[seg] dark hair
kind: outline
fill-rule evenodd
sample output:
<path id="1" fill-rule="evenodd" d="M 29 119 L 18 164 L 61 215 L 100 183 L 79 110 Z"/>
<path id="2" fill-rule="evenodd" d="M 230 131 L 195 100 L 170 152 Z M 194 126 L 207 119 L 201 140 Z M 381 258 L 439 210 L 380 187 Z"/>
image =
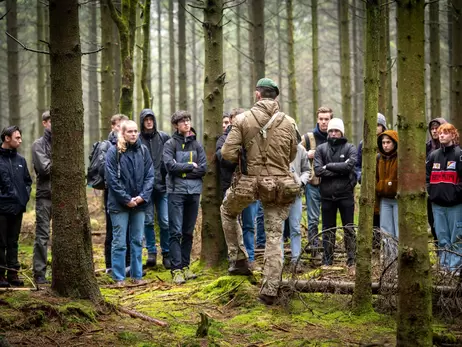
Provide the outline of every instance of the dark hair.
<path id="1" fill-rule="evenodd" d="M 275 89 L 267 87 L 257 87 L 256 90 L 260 93 L 262 98 L 266 98 L 275 99 L 278 95 L 277 91 Z"/>
<path id="2" fill-rule="evenodd" d="M 50 111 L 48 110 L 46 111 L 42 114 L 42 121 L 46 122 L 50 119 L 51 119 Z"/>
<path id="3" fill-rule="evenodd" d="M 187 119 L 191 120 L 191 114 L 189 111 L 183 110 L 178 110 L 180 111 L 176 111 L 171 117 L 171 123 L 174 124 L 178 124 L 178 122 L 183 121 L 181 120 Z"/>
<path id="4" fill-rule="evenodd" d="M 230 118 L 230 113 L 228 112 L 223 112 L 223 114 L 222 119 L 226 118 Z"/>
<path id="5" fill-rule="evenodd" d="M 233 108 L 230 113 L 230 118 L 232 118 L 238 115 L 239 114 L 243 113 L 246 111 L 242 108 Z"/>
<path id="6" fill-rule="evenodd" d="M 21 129 L 20 131 L 19 127 L 14 125 L 15 126 L 9 126 L 4 128 L 1 133 L 1 138 L 2 142 L 4 142 L 6 136 L 11 137 L 14 132 L 19 131 L 20 135 L 21 133 Z"/>

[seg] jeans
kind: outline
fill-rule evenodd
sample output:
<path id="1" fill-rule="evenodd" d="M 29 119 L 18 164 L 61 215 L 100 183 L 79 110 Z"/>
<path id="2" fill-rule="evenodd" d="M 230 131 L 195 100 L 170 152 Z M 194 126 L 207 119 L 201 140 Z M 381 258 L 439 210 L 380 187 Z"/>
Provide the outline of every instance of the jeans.
<path id="1" fill-rule="evenodd" d="M 0 214 L 0 277 L 5 277 L 5 267 L 11 269 L 16 270 L 20 270 L 20 264 L 18 260 L 18 242 L 23 215 L 22 213 L 16 215 L 8 214 Z M 12 271 L 8 271 L 9 274 Z"/>
<path id="2" fill-rule="evenodd" d="M 200 194 L 176 194 L 168 194 L 169 238 L 171 269 L 173 271 L 178 269 L 182 269 L 189 266 L 190 262 L 190 256 L 192 248 L 194 227 L 197 219 L 200 201 Z"/>
<path id="3" fill-rule="evenodd" d="M 243 235 L 243 241 L 249 257 L 249 261 L 253 262 L 255 259 L 255 254 L 254 250 L 255 246 L 255 224 L 256 214 L 258 206 L 258 202 L 256 201 L 247 206 L 242 212 L 241 215 L 241 224 Z"/>
<path id="4" fill-rule="evenodd" d="M 319 242 L 318 231 L 321 203 L 320 189 L 319 186 L 313 186 L 308 183 L 305 187 L 306 202 L 307 208 L 308 230 L 308 235 L 309 245 L 312 247 L 319 247 Z"/>
<path id="5" fill-rule="evenodd" d="M 168 200 L 167 193 L 164 193 L 153 190 L 151 201 L 146 208 L 145 227 L 144 231 L 146 243 L 146 247 L 149 254 L 157 254 L 156 239 L 154 224 L 154 206 L 155 208 L 160 231 L 160 244 L 163 255 L 168 255 L 169 251 L 169 235 L 168 212 Z"/>
<path id="6" fill-rule="evenodd" d="M 256 243 L 257 247 L 262 248 L 264 248 L 266 244 L 266 237 L 265 228 L 264 221 L 265 223 L 264 217 L 264 213 L 263 204 L 259 201 L 258 200 L 257 217 L 256 215 L 257 228 L 257 232 Z"/>
<path id="7" fill-rule="evenodd" d="M 36 230 L 33 254 L 33 271 L 35 277 L 45 277 L 47 264 L 47 253 L 50 234 L 50 223 L 52 211 L 52 203 L 51 199 L 44 199 L 40 198 L 36 200 Z"/>
<path id="8" fill-rule="evenodd" d="M 291 259 L 292 262 L 295 263 L 300 255 L 301 251 L 301 235 L 300 226 L 302 215 L 302 197 L 297 197 L 293 204 L 292 204 L 290 208 L 288 220 L 289 220 L 290 232 Z"/>
<path id="9" fill-rule="evenodd" d="M 142 246 L 145 214 L 145 210 L 133 210 L 133 209 L 127 212 L 110 212 L 113 229 L 112 252 L 112 275 L 114 280 L 120 281 L 125 279 L 126 258 L 127 246 L 127 231 L 130 227 L 130 277 L 137 280 L 142 278 Z"/>
<path id="10" fill-rule="evenodd" d="M 397 239 L 399 235 L 398 226 L 398 201 L 395 199 L 381 198 L 380 205 L 380 229 L 386 232 Z"/>
<path id="11" fill-rule="evenodd" d="M 341 218 L 343 226 L 353 224 L 354 220 L 354 201 L 352 197 L 351 199 L 331 200 L 322 200 L 322 215 L 323 237 L 322 239 L 324 251 L 323 256 L 323 265 L 332 265 L 334 256 L 334 252 L 336 237 L 336 229 L 337 209 L 340 211 Z M 347 265 L 349 266 L 354 265 L 355 257 L 355 233 L 352 228 L 344 227 L 344 242 L 347 255 Z"/>
<path id="12" fill-rule="evenodd" d="M 442 267 L 451 271 L 461 270 L 462 262 L 462 257 L 458 255 L 462 253 L 462 204 L 450 207 L 445 207 L 432 203 L 432 207 L 434 220 L 434 224 L 438 239 L 439 248 L 443 249 L 447 249 L 457 253 L 459 254 L 456 254 L 443 251 L 440 254 L 440 263 Z"/>

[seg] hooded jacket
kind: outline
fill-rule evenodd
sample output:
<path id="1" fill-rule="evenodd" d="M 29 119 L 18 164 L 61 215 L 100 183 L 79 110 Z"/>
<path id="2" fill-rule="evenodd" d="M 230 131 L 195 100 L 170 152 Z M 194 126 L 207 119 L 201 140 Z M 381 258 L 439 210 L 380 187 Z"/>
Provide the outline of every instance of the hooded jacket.
<path id="1" fill-rule="evenodd" d="M 51 157 L 52 135 L 51 131 L 48 129 L 44 129 L 44 135 L 35 141 L 32 146 L 32 160 L 35 172 L 37 177 L 36 192 L 36 198 L 51 199 Z"/>
<path id="2" fill-rule="evenodd" d="M 379 135 L 377 139 L 378 149 L 379 151 L 377 163 L 376 178 L 376 193 L 378 197 L 381 197 L 393 199 L 396 197 L 398 185 L 398 160 L 397 155 L 399 139 L 397 131 L 391 130 L 387 130 Z M 385 135 L 391 138 L 395 145 L 394 149 L 390 153 L 386 153 L 383 149 L 382 144 L 382 140 Z"/>
<path id="3" fill-rule="evenodd" d="M 106 170 L 105 175 L 108 192 L 108 200 L 107 207 L 110 212 L 126 212 L 133 209 L 144 210 L 151 199 L 154 180 L 152 161 L 147 148 L 143 148 L 140 138 L 132 145 L 127 145 L 126 151 L 122 153 L 118 153 L 117 146 L 111 146 L 107 152 L 106 157 Z M 133 208 L 126 206 L 131 199 L 139 195 L 145 202 Z"/>
<path id="4" fill-rule="evenodd" d="M 171 137 L 164 132 L 157 130 L 157 122 L 154 113 L 151 109 L 143 109 L 140 114 L 140 123 L 141 135 L 140 137 L 142 142 L 149 150 L 153 164 L 155 180 L 154 181 L 154 191 L 165 193 L 166 191 L 166 178 L 167 172 L 163 160 L 163 151 L 164 145 Z M 144 127 L 144 121 L 147 116 L 153 117 L 154 123 L 154 127 L 152 132 L 148 132 Z"/>
<path id="5" fill-rule="evenodd" d="M 308 154 L 304 146 L 298 143 L 297 149 L 297 153 L 295 159 L 290 164 L 290 170 L 294 175 L 297 182 L 302 186 L 307 184 L 310 174 L 311 170 L 311 166 L 310 161 L 308 157 Z"/>
<path id="6" fill-rule="evenodd" d="M 339 138 L 328 138 L 328 142 L 319 146 L 316 151 L 314 161 L 314 168 L 316 176 L 321 177 L 320 189 L 321 199 L 328 200 L 353 199 L 354 188 L 357 182 L 354 169 L 357 158 L 357 154 L 355 146 L 347 141 L 345 137 Z"/>
<path id="7" fill-rule="evenodd" d="M 172 193 L 179 194 L 202 194 L 202 181 L 207 169 L 205 152 L 202 146 L 196 139 L 195 129 L 191 129 L 189 136 L 184 136 L 176 131 L 169 140 L 164 144 L 163 160 L 167 170 L 167 191 L 170 195 Z M 192 162 L 198 164 L 196 169 Z"/>
<path id="8" fill-rule="evenodd" d="M 230 131 L 231 131 L 232 125 L 229 125 L 223 134 L 218 138 L 216 145 L 216 154 L 217 162 L 219 166 L 220 176 L 220 184 L 224 197 L 226 190 L 231 186 L 232 177 L 238 164 L 237 163 L 233 163 L 224 159 L 223 158 L 221 152 L 222 147 Z"/>
<path id="9" fill-rule="evenodd" d="M 285 176 L 289 174 L 289 165 L 295 158 L 297 151 L 297 138 L 293 119 L 280 112 L 278 116 L 267 130 L 267 138 L 266 142 L 259 133 L 262 128 L 266 125 L 273 115 L 280 111 L 278 102 L 272 99 L 262 99 L 255 104 L 251 109 L 237 116 L 222 148 L 221 153 L 224 159 L 237 164 L 242 145 L 246 151 L 247 169 L 247 175 L 252 176 Z"/>
<path id="10" fill-rule="evenodd" d="M 438 139 L 434 140 L 431 135 L 431 125 L 434 121 L 440 125 L 447 123 L 447 121 L 443 118 L 435 118 L 430 121 L 428 125 L 428 131 L 430 135 L 430 139 L 426 144 L 426 155 L 427 159 L 432 152 L 441 147 Z"/>
<path id="11" fill-rule="evenodd" d="M 29 200 L 30 196 L 32 180 L 28 170 L 26 160 L 13 149 L 7 149 L 0 147 L 0 214 L 16 215 L 22 213 L 26 210 L 26 206 Z"/>

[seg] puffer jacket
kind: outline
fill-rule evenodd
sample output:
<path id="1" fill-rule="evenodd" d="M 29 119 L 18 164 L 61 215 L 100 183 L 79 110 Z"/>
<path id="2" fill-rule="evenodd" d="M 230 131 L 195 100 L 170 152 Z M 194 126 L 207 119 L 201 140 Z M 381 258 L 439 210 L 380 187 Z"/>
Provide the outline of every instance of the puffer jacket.
<path id="1" fill-rule="evenodd" d="M 164 145 L 163 159 L 167 170 L 167 193 L 172 194 L 202 194 L 202 181 L 203 177 L 206 173 L 207 166 L 205 152 L 201 144 L 197 141 L 194 129 L 191 129 L 190 134 L 186 137 L 176 131 L 172 136 Z M 197 168 L 194 168 L 193 162 L 197 163 Z"/>
<path id="2" fill-rule="evenodd" d="M 51 157 L 52 135 L 50 130 L 46 129 L 44 131 L 44 135 L 35 141 L 32 146 L 32 160 L 35 172 L 37 177 L 36 192 L 36 198 L 51 199 Z"/>
<path id="3" fill-rule="evenodd" d="M 376 174 L 376 193 L 378 197 L 394 199 L 396 197 L 398 185 L 398 160 L 397 155 L 399 139 L 397 131 L 391 130 L 387 130 L 379 135 L 377 141 L 379 153 L 378 156 Z M 395 145 L 394 151 L 387 153 L 383 150 L 382 143 L 382 139 L 385 135 L 391 138 Z"/>
<path id="4" fill-rule="evenodd" d="M 154 175 L 151 157 L 147 148 L 142 144 L 140 138 L 132 145 L 128 145 L 126 151 L 122 153 L 118 153 L 117 145 L 111 146 L 107 152 L 106 157 L 106 170 L 105 175 L 108 192 L 108 200 L 107 207 L 110 212 L 125 212 L 133 209 L 144 210 L 151 199 L 154 180 Z M 140 196 L 145 202 L 133 208 L 126 206 L 129 201 L 136 196 Z"/>
<path id="5" fill-rule="evenodd" d="M 255 104 L 250 110 L 236 116 L 233 126 L 222 148 L 221 153 L 224 159 L 237 164 L 242 145 L 245 149 L 247 162 L 247 174 L 250 176 L 286 176 L 289 172 L 289 165 L 295 158 L 297 151 L 297 137 L 293 119 L 281 112 L 268 129 L 267 132 L 267 142 L 259 132 L 275 113 L 280 111 L 278 102 L 272 99 L 262 99 Z M 266 158 L 265 163 L 265 151 L 267 143 Z"/>
<path id="6" fill-rule="evenodd" d="M 143 109 L 140 114 L 141 141 L 149 150 L 153 164 L 155 178 L 154 183 L 154 190 L 158 192 L 165 193 L 166 191 L 166 178 L 167 172 L 163 160 L 163 151 L 164 145 L 170 138 L 170 136 L 164 132 L 157 130 L 157 122 L 154 113 L 151 109 Z M 154 127 L 153 132 L 147 132 L 144 126 L 144 119 L 148 116 L 152 116 L 154 120 Z"/>
<path id="7" fill-rule="evenodd" d="M 440 144 L 439 139 L 435 140 L 431 137 L 431 123 L 436 122 L 440 125 L 447 123 L 447 121 L 443 118 L 434 118 L 429 122 L 428 127 L 428 131 L 430 135 L 430 139 L 426 144 L 426 157 L 428 158 L 431 153 L 436 150 L 440 148 Z"/>
<path id="8" fill-rule="evenodd" d="M 32 181 L 28 169 L 26 161 L 15 149 L 7 149 L 0 147 L 0 214 L 16 215 L 22 213 L 26 210 L 26 206 L 29 200 L 30 196 Z"/>
<path id="9" fill-rule="evenodd" d="M 354 188 L 357 182 L 356 174 L 354 170 L 357 158 L 357 154 L 355 146 L 347 141 L 345 137 L 340 138 L 329 138 L 327 143 L 318 146 L 315 154 L 314 163 L 315 174 L 321 178 L 320 189 L 321 198 L 325 200 L 353 199 Z"/>

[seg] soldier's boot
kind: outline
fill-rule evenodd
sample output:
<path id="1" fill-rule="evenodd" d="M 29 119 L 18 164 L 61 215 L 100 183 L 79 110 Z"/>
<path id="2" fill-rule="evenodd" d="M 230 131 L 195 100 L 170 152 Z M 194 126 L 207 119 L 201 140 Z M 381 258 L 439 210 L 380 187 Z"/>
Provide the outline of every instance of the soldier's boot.
<path id="1" fill-rule="evenodd" d="M 157 254 L 155 253 L 148 253 L 148 258 L 146 262 L 146 268 L 149 268 L 156 267 L 157 263 Z"/>
<path id="2" fill-rule="evenodd" d="M 276 298 L 275 296 L 271 296 L 263 294 L 259 294 L 258 299 L 263 303 L 268 306 L 273 305 L 276 300 Z"/>
<path id="3" fill-rule="evenodd" d="M 247 259 L 241 259 L 230 263 L 230 267 L 228 269 L 228 273 L 231 275 L 251 275 L 253 274 L 249 267 L 249 265 Z"/>

